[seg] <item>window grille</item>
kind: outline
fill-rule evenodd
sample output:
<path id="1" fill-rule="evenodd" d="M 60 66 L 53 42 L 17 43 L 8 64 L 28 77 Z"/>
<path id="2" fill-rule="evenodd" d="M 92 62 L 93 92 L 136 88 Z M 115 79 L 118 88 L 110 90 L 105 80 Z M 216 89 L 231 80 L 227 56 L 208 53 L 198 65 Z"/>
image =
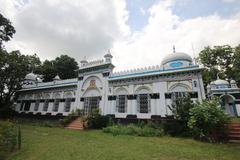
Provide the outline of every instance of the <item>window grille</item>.
<path id="1" fill-rule="evenodd" d="M 47 111 L 48 109 L 49 104 L 49 100 L 45 100 L 44 103 L 43 107 L 43 111 Z"/>
<path id="2" fill-rule="evenodd" d="M 40 102 L 40 100 L 36 100 L 34 108 L 34 111 L 38 111 Z"/>
<path id="3" fill-rule="evenodd" d="M 147 113 L 151 112 L 151 106 L 150 99 L 151 101 L 150 96 L 149 94 L 141 94 L 137 96 L 137 103 L 138 107 L 136 108 L 138 108 L 138 112 L 141 113 Z"/>
<path id="4" fill-rule="evenodd" d="M 29 111 L 30 110 L 31 102 L 29 101 L 27 101 L 25 102 L 24 111 Z"/>
<path id="5" fill-rule="evenodd" d="M 65 102 L 65 107 L 64 105 L 65 111 L 65 112 L 69 112 L 71 107 L 71 98 L 67 98 Z"/>
<path id="6" fill-rule="evenodd" d="M 125 113 L 127 110 L 127 96 L 125 95 L 118 95 L 116 101 L 116 108 L 118 113 Z"/>
<path id="7" fill-rule="evenodd" d="M 99 97 L 88 97 L 84 98 L 84 113 L 87 114 L 91 113 L 93 110 L 99 107 L 99 99 L 100 101 Z"/>
<path id="8" fill-rule="evenodd" d="M 60 99 L 55 99 L 54 102 L 53 107 L 53 111 L 56 112 L 58 111 L 59 107 Z"/>

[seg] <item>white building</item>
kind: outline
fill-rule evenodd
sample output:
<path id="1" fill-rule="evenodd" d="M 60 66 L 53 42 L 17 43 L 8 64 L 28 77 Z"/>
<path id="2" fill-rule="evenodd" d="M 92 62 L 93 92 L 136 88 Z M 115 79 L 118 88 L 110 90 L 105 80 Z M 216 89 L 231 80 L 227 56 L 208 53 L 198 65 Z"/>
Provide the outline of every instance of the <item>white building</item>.
<path id="1" fill-rule="evenodd" d="M 194 101 L 200 101 L 205 98 L 205 97 L 201 72 L 202 68 L 195 64 L 194 65 L 192 59 L 188 54 L 182 53 L 172 53 L 166 56 L 162 61 L 160 66 L 155 66 L 146 68 L 142 68 L 114 73 L 113 70 L 114 66 L 112 63 L 112 55 L 109 53 L 104 56 L 104 60 L 88 62 L 87 60 L 82 60 L 80 68 L 78 71 L 78 77 L 73 79 L 61 80 L 57 75 L 53 82 L 41 83 L 33 73 L 31 73 L 26 76 L 25 84 L 22 89 L 18 92 L 19 96 L 16 107 L 17 112 L 21 112 L 45 115 L 45 114 L 56 115 L 58 114 L 67 115 L 73 110 L 78 109 L 83 109 L 87 114 L 94 108 L 99 107 L 102 115 L 113 115 L 117 118 L 124 118 L 133 117 L 141 119 L 149 119 L 156 116 L 159 117 L 164 117 L 167 115 L 172 115 L 168 107 L 176 98 L 189 94 Z"/>
<path id="2" fill-rule="evenodd" d="M 240 88 L 238 88 L 238 87 L 235 80 L 231 80 L 229 85 L 229 82 L 225 80 L 223 80 L 218 77 L 216 81 L 211 82 L 210 85 L 207 86 L 207 90 L 208 96 L 209 97 L 217 96 L 220 97 L 221 103 L 222 108 L 231 116 L 240 116 Z"/>

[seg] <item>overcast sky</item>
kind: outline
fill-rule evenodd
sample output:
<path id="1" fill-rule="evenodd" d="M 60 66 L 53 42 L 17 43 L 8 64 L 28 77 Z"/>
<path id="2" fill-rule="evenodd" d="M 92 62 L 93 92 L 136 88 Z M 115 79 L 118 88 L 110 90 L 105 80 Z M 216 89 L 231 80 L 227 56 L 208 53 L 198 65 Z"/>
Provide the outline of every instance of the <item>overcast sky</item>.
<path id="1" fill-rule="evenodd" d="M 145 66 L 159 65 L 163 57 L 172 52 L 173 44 L 176 48 L 176 51 L 189 53 L 192 57 L 196 55 L 206 46 L 221 45 L 228 44 L 234 46 L 240 43 L 240 0 L 140 0 L 0 0 L 0 12 L 6 17 L 11 20 L 16 30 L 13 40 L 4 44 L 8 50 L 19 50 L 24 54 L 30 54 L 37 53 L 42 60 L 48 59 L 52 59 L 62 54 L 67 54 L 75 58 L 79 62 L 85 55 L 88 60 L 101 59 L 109 48 L 113 55 L 113 61 L 116 66 L 116 70 L 129 69 Z"/>

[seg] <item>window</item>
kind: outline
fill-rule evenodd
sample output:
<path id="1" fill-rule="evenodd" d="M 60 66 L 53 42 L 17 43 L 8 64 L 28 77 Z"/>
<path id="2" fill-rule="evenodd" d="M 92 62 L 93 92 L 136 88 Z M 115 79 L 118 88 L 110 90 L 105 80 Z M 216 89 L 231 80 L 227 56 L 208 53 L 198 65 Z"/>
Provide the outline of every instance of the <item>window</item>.
<path id="1" fill-rule="evenodd" d="M 138 108 L 138 112 L 141 113 L 149 113 L 151 110 L 150 99 L 150 95 L 148 94 L 140 94 L 139 96 L 138 94 L 137 100 Z"/>
<path id="2" fill-rule="evenodd" d="M 125 95 L 118 95 L 116 101 L 116 106 L 117 112 L 121 113 L 125 113 L 127 110 L 127 96 Z"/>
<path id="3" fill-rule="evenodd" d="M 39 106 L 40 102 L 40 100 L 36 100 L 34 108 L 34 111 L 38 111 Z"/>
<path id="4" fill-rule="evenodd" d="M 90 113 L 95 109 L 99 107 L 99 105 L 100 97 L 87 97 L 85 98 L 84 99 L 84 113 L 86 114 Z"/>
<path id="5" fill-rule="evenodd" d="M 67 98 L 65 102 L 65 103 L 64 109 L 65 107 L 64 111 L 66 112 L 69 112 L 71 107 L 71 98 Z"/>
<path id="6" fill-rule="evenodd" d="M 29 111 L 30 110 L 31 102 L 29 101 L 27 101 L 25 102 L 24 111 Z"/>
<path id="7" fill-rule="evenodd" d="M 55 99 L 54 102 L 53 107 L 53 111 L 56 112 L 57 112 L 59 107 L 60 99 Z"/>
<path id="8" fill-rule="evenodd" d="M 194 81 L 194 87 L 197 87 L 197 81 Z"/>
<path id="9" fill-rule="evenodd" d="M 43 111 L 47 111 L 48 110 L 49 100 L 48 99 L 44 101 L 43 110 Z"/>
<path id="10" fill-rule="evenodd" d="M 21 104 L 20 111 L 23 111 L 24 106 L 24 102 L 22 100 Z"/>

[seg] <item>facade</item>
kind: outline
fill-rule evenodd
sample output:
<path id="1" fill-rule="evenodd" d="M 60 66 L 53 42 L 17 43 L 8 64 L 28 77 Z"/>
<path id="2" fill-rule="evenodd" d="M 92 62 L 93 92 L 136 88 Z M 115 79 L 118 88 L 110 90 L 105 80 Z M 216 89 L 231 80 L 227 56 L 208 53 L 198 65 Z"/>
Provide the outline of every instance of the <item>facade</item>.
<path id="1" fill-rule="evenodd" d="M 112 56 L 109 52 L 105 55 L 103 60 L 89 62 L 85 60 L 80 61 L 81 65 L 78 71 L 78 77 L 73 79 L 61 80 L 59 76 L 56 76 L 52 82 L 43 83 L 37 76 L 32 73 L 28 74 L 26 77 L 23 88 L 18 92 L 19 96 L 17 101 L 16 110 L 20 112 L 45 115 L 45 114 L 54 115 L 67 115 L 72 111 L 78 109 L 83 109 L 86 114 L 90 112 L 95 108 L 100 108 L 101 114 L 104 115 L 112 115 L 118 118 L 124 118 L 133 117 L 141 119 L 149 119 L 158 116 L 164 117 L 172 114 L 167 105 L 171 105 L 178 97 L 182 97 L 186 95 L 190 95 L 193 101 L 200 101 L 205 98 L 205 96 L 201 72 L 202 68 L 195 64 L 193 62 L 192 58 L 187 54 L 178 52 L 169 54 L 162 60 L 161 65 L 145 68 L 141 68 L 128 71 L 117 72 L 113 72 L 114 66 L 112 63 Z"/>
<path id="2" fill-rule="evenodd" d="M 221 103 L 221 107 L 231 116 L 240 116 L 240 88 L 238 88 L 238 87 L 235 80 L 231 80 L 230 83 L 228 81 L 224 80 L 223 80 L 218 77 L 216 81 L 211 82 L 207 87 L 207 91 L 208 97 L 212 98 L 212 97 L 216 96 L 220 97 Z"/>

